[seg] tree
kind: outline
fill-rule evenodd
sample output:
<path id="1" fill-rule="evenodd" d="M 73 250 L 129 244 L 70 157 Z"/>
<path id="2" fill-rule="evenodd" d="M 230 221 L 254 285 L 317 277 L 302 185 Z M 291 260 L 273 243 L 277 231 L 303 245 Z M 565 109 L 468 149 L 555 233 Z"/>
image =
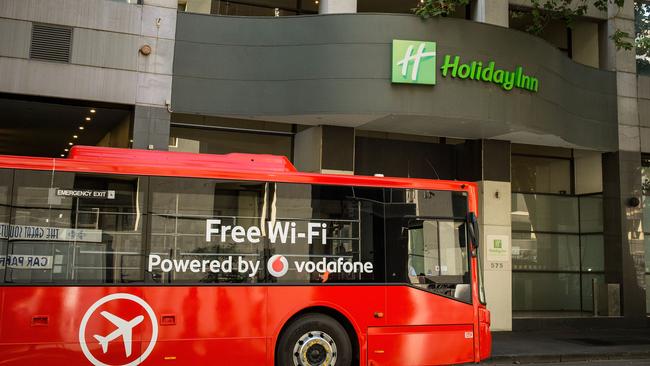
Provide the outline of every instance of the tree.
<path id="1" fill-rule="evenodd" d="M 607 11 L 610 4 L 616 5 L 619 9 L 624 6 L 625 0 L 530 0 L 532 8 L 530 14 L 532 17 L 526 31 L 535 35 L 540 35 L 551 22 L 559 20 L 565 23 L 568 28 L 573 27 L 575 19 L 586 14 L 590 5 L 602 11 Z M 425 18 L 441 16 L 448 16 L 454 12 L 458 6 L 468 5 L 469 0 L 421 0 L 418 6 L 413 9 L 415 14 Z M 610 37 L 614 42 L 618 49 L 630 50 L 634 48 L 634 40 L 632 36 L 626 32 L 617 29 Z M 646 55 L 648 44 L 648 36 L 646 32 L 642 45 L 646 47 Z M 647 28 L 648 24 L 646 15 L 645 21 L 640 21 Z M 514 11 L 513 16 L 521 16 L 521 12 Z M 648 9 L 646 5 L 635 4 L 641 8 Z M 638 37 L 635 43 L 639 44 Z"/>
<path id="2" fill-rule="evenodd" d="M 637 61 L 637 69 L 638 73 L 642 73 L 650 75 L 650 4 L 637 1 L 635 4 L 635 23 L 636 37 L 635 37 Z"/>

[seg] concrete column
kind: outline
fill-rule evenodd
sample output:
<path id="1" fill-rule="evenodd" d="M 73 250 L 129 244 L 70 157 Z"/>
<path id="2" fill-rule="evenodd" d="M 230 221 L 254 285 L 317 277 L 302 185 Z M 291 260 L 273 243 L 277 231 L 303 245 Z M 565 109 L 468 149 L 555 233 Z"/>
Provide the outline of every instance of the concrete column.
<path id="1" fill-rule="evenodd" d="M 636 72 L 635 51 L 617 50 L 609 38 L 617 28 L 634 35 L 634 14 L 632 1 L 627 1 L 623 10 L 610 3 L 609 17 L 605 29 L 606 37 L 601 37 L 601 44 L 606 52 L 602 65 L 616 72 L 617 82 L 618 140 L 618 151 L 603 155 L 603 176 L 606 282 L 620 284 L 622 314 L 629 326 L 645 324 L 646 310 L 643 228 L 643 213 L 640 205 L 631 205 L 632 198 L 641 199 L 641 128 L 639 119 L 637 77 Z"/>
<path id="2" fill-rule="evenodd" d="M 357 13 L 357 0 L 321 0 L 319 7 L 319 13 L 322 14 L 350 13 Z"/>
<path id="3" fill-rule="evenodd" d="M 168 150 L 170 131 L 170 114 L 166 108 L 136 105 L 134 111 L 132 139 L 132 148 L 154 150 Z"/>
<path id="4" fill-rule="evenodd" d="M 140 36 L 138 41 L 140 48 L 143 52 L 138 52 L 138 77 L 133 129 L 133 148 L 168 150 L 170 114 L 167 110 L 171 103 L 171 90 L 177 7 L 178 0 L 144 0 L 142 7 L 142 22 Z"/>
<path id="5" fill-rule="evenodd" d="M 294 164 L 299 171 L 340 174 L 354 174 L 354 161 L 355 133 L 353 128 L 333 126 L 314 126 L 298 132 L 295 136 L 294 141 Z"/>
<path id="6" fill-rule="evenodd" d="M 479 189 L 479 220 L 481 236 L 481 255 L 487 304 L 492 316 L 491 331 L 512 331 L 512 261 L 511 208 L 510 145 L 509 141 L 485 140 L 473 140 L 459 146 L 459 179 L 477 181 Z"/>
<path id="7" fill-rule="evenodd" d="M 505 27 L 509 26 L 509 0 L 474 0 L 471 4 L 471 12 L 472 20 L 479 22 L 491 24 Z"/>

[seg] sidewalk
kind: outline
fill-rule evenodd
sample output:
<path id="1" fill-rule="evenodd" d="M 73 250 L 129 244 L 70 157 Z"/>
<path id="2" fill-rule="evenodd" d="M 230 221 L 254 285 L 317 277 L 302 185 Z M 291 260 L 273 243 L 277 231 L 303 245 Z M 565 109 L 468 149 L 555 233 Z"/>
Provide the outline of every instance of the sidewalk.
<path id="1" fill-rule="evenodd" d="M 492 358 L 482 364 L 493 365 L 514 364 L 530 362 L 561 362 L 614 359 L 634 359 L 645 358 L 650 359 L 650 327 L 641 329 L 619 329 L 575 330 L 571 329 L 554 331 L 500 332 L 493 333 L 493 347 Z"/>

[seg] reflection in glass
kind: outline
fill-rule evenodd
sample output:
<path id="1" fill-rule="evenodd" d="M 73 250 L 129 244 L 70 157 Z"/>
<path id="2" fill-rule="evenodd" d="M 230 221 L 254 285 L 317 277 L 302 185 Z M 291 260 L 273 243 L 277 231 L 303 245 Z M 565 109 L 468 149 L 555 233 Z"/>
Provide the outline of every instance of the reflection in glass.
<path id="1" fill-rule="evenodd" d="M 547 193 L 562 194 L 571 194 L 571 171 L 570 160 L 566 159 L 548 158 L 526 156 L 512 155 L 511 160 L 512 188 L 513 192 Z"/>
<path id="2" fill-rule="evenodd" d="M 531 194 L 513 193 L 511 203 L 512 231 L 534 231 L 568 233 L 579 233 L 578 197 L 566 196 L 558 196 Z"/>
<path id="3" fill-rule="evenodd" d="M 512 232 L 512 260 L 513 270 L 556 271 L 578 271 L 580 266 L 579 261 L 579 235 L 548 234 L 540 233 L 524 233 Z"/>
<path id="4" fill-rule="evenodd" d="M 263 258 L 264 242 L 236 242 L 229 234 L 223 242 L 218 236 L 209 242 L 206 241 L 206 219 L 220 220 L 222 228 L 238 226 L 248 227 L 260 224 L 263 219 L 264 201 L 268 188 L 268 184 L 256 182 L 232 182 L 201 179 L 165 178 L 151 177 L 150 208 L 151 226 L 150 255 L 157 255 L 163 260 L 171 260 L 177 263 L 187 263 L 198 260 L 202 265 L 204 260 L 210 262 L 219 261 L 221 265 L 237 266 L 240 260 L 258 261 Z M 153 268 L 153 271 L 148 273 L 147 280 L 163 283 L 257 282 L 263 279 L 264 271 L 258 265 L 256 273 L 246 272 L 241 273 L 235 270 L 201 271 L 184 270 L 162 271 L 160 267 Z M 232 257 L 232 263 L 227 259 Z"/>
<path id="5" fill-rule="evenodd" d="M 545 273 L 513 272 L 513 293 L 518 295 L 513 297 L 513 311 L 580 311 L 580 275 L 576 273 Z"/>
<path id="6" fill-rule="evenodd" d="M 142 281 L 142 211 L 143 200 L 141 178 L 125 176 L 39 171 L 15 171 L 13 186 L 13 200 L 11 216 L 12 233 L 9 237 L 7 252 L 11 259 L 7 265 L 5 278 L 6 282 L 26 283 L 121 283 Z M 77 192 L 71 195 L 61 194 L 60 191 Z"/>
<path id="7" fill-rule="evenodd" d="M 580 202 L 580 229 L 581 233 L 598 233 L 603 231 L 603 200 L 601 195 L 591 195 L 587 196 L 582 196 L 579 198 Z"/>
<path id="8" fill-rule="evenodd" d="M 581 253 L 582 271 L 587 272 L 600 272 L 604 271 L 604 238 L 602 234 L 598 235 L 581 235 Z"/>

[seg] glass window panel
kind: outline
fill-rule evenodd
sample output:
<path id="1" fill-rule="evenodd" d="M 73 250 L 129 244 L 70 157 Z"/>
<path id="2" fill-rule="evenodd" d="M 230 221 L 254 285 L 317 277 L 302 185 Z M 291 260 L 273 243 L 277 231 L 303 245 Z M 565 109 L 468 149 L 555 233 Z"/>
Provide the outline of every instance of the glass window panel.
<path id="1" fill-rule="evenodd" d="M 646 289 L 646 310 L 649 315 L 650 313 L 650 275 L 646 275 L 645 277 Z"/>
<path id="2" fill-rule="evenodd" d="M 512 232 L 512 260 L 513 270 L 552 271 L 579 271 L 579 239 L 578 235 L 545 234 L 537 233 L 522 233 Z"/>
<path id="3" fill-rule="evenodd" d="M 593 312 L 593 280 L 596 279 L 597 283 L 602 285 L 605 280 L 605 275 L 601 274 L 582 274 L 582 307 L 583 311 L 588 312 Z"/>
<path id="4" fill-rule="evenodd" d="M 0 283 L 3 283 L 5 279 L 5 261 L 6 261 L 10 224 L 10 196 L 12 185 L 13 175 L 13 171 L 8 169 L 0 169 Z"/>
<path id="5" fill-rule="evenodd" d="M 406 282 L 426 290 L 466 302 L 471 302 L 469 279 L 468 254 L 464 221 L 439 219 L 435 217 L 465 217 L 467 210 L 466 197 L 443 192 L 392 189 L 387 191 L 386 218 L 386 242 L 391 244 L 386 247 L 388 282 Z"/>
<path id="6" fill-rule="evenodd" d="M 578 233 L 579 229 L 578 220 L 578 201 L 577 197 L 567 197 L 548 195 L 512 193 L 511 209 L 512 227 L 512 231 L 534 231 L 568 233 Z"/>
<path id="7" fill-rule="evenodd" d="M 645 253 L 645 271 L 646 273 L 650 273 L 650 235 L 646 234 L 644 235 Z"/>
<path id="8" fill-rule="evenodd" d="M 603 201 L 602 196 L 598 195 L 592 196 L 583 196 L 579 198 L 580 206 L 580 233 L 598 233 L 603 231 Z"/>
<path id="9" fill-rule="evenodd" d="M 604 271 L 604 240 L 603 235 L 581 235 L 581 253 L 582 271 L 587 272 L 600 271 Z"/>
<path id="10" fill-rule="evenodd" d="M 224 233 L 228 233 L 226 226 L 240 226 L 247 229 L 253 226 L 260 227 L 264 219 L 265 199 L 268 195 L 269 184 L 257 182 L 218 181 L 206 179 L 163 178 L 153 177 L 151 181 L 150 206 L 151 236 L 149 264 L 160 263 L 147 268 L 149 281 L 167 283 L 259 282 L 264 279 L 264 269 L 261 265 L 245 270 L 239 271 L 239 263 L 263 263 L 264 242 L 261 238 L 248 241 L 239 242 L 240 236 L 218 235 L 207 241 L 206 236 L 207 219 L 218 220 Z M 170 263 L 177 267 L 166 267 L 167 263 Z M 193 269 L 187 266 L 199 264 Z M 157 256 L 156 261 L 150 256 Z"/>
<path id="11" fill-rule="evenodd" d="M 512 190 L 514 192 L 546 193 L 565 194 L 571 194 L 571 174 L 570 160 L 566 159 L 559 159 L 512 155 L 511 160 Z"/>
<path id="12" fill-rule="evenodd" d="M 211 129 L 206 134 L 206 129 L 194 128 L 172 127 L 170 133 L 173 143 L 170 147 L 170 151 L 193 152 L 198 153 L 221 154 L 236 152 L 240 153 L 269 154 L 279 155 L 288 157 L 292 156 L 292 136 L 288 135 L 260 134 L 231 131 L 224 131 Z"/>
<path id="13" fill-rule="evenodd" d="M 378 263 L 383 254 L 383 190 L 372 188 L 287 184 L 278 183 L 272 197 L 270 217 L 271 223 L 295 222 L 298 231 L 304 232 L 309 224 L 326 224 L 326 241 L 315 245 L 304 239 L 297 240 L 295 244 L 273 241 L 269 245 L 271 254 L 282 255 L 288 259 L 289 266 L 287 275 L 276 278 L 270 277 L 271 281 L 280 283 L 339 282 L 364 281 L 371 282 L 383 279 L 383 270 Z M 349 265 L 368 264 L 373 266 L 371 272 L 357 268 L 353 271 L 337 270 L 325 276 L 318 272 L 306 271 L 299 268 L 300 264 L 325 262 L 330 264 L 333 260 Z"/>
<path id="14" fill-rule="evenodd" d="M 22 171 L 16 170 L 14 180 L 12 218 L 12 230 L 8 245 L 8 255 L 11 259 L 7 266 L 6 280 L 19 283 L 118 283 L 142 281 L 142 202 L 142 178 L 133 177 L 39 171 Z"/>
<path id="15" fill-rule="evenodd" d="M 646 232 L 650 232 L 650 196 L 642 196 L 643 221 L 643 231 Z"/>
<path id="16" fill-rule="evenodd" d="M 580 275 L 571 273 L 543 273 L 521 272 L 513 272 L 513 311 L 580 311 Z"/>

